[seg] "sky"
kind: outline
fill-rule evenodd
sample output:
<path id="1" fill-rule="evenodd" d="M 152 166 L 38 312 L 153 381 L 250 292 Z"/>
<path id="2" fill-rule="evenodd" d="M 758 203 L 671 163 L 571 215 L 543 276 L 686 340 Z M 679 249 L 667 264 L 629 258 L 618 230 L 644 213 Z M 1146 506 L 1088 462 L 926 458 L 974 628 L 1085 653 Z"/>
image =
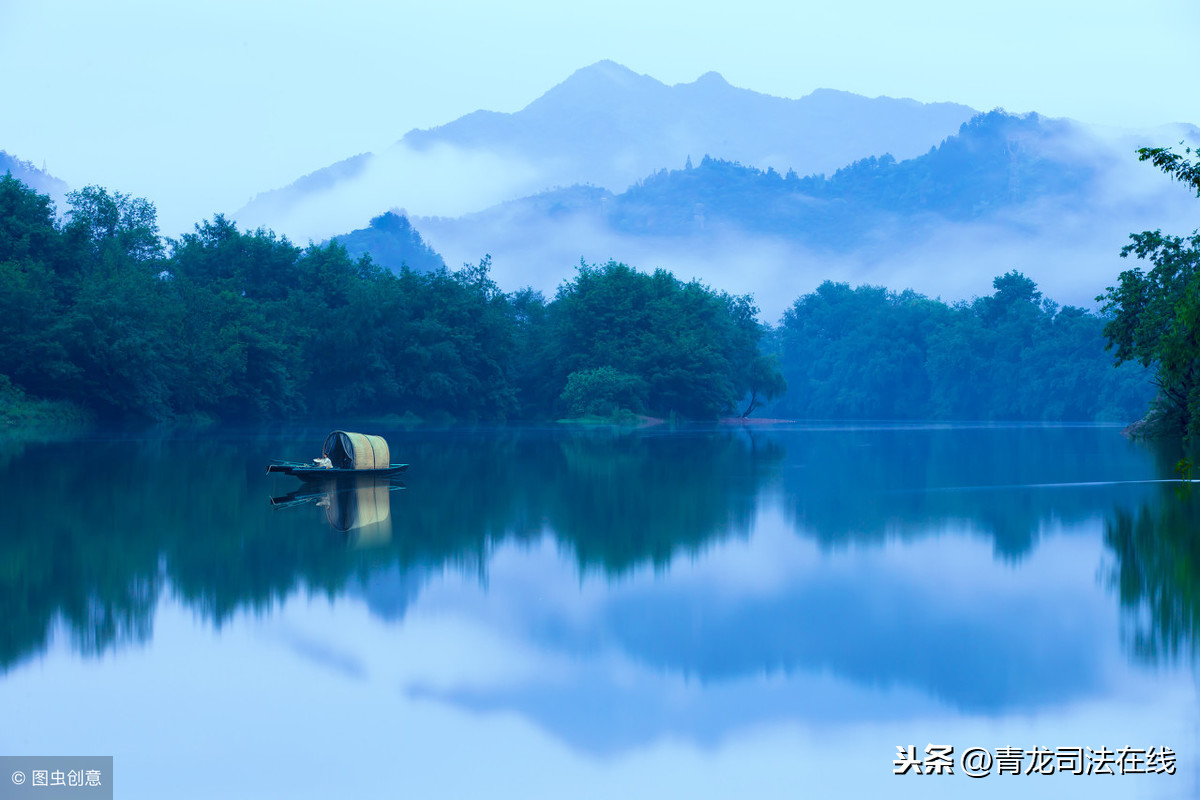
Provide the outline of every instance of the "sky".
<path id="1" fill-rule="evenodd" d="M 691 81 L 712 69 L 734 85 L 793 99 L 820 88 L 1039 113 L 1108 125 L 1144 127 L 1173 122 L 1200 123 L 1199 68 L 1200 5 L 1191 0 L 1130 3 L 1015 1 L 985 4 L 950 1 L 671 3 L 616 0 L 597 5 L 550 2 L 286 2 L 118 0 L 0 0 L 0 74 L 7 76 L 0 114 L 0 148 L 78 186 L 94 183 L 155 201 L 165 228 L 240 208 L 250 197 L 359 152 L 378 152 L 412 128 L 437 126 L 478 108 L 514 112 L 581 67 L 608 58 L 669 84 Z"/>

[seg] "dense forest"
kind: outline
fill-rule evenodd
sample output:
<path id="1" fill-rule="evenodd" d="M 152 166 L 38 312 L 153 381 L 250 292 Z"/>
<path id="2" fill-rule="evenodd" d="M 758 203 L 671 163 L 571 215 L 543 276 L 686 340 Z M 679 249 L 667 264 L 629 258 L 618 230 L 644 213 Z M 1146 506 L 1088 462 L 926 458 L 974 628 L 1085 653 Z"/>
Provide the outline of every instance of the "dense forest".
<path id="1" fill-rule="evenodd" d="M 50 200 L 9 176 L 0 181 L 0 341 L 0 371 L 7 393 L 80 403 L 100 417 L 259 419 L 318 415 L 391 414 L 429 419 L 492 420 L 627 411 L 666 417 L 711 418 L 732 412 L 772 363 L 757 348 L 764 330 L 749 299 L 715 292 L 696 282 L 683 283 L 664 271 L 646 275 L 621 264 L 583 265 L 549 303 L 537 292 L 502 293 L 490 278 L 488 260 L 456 270 L 384 270 L 366 256 L 354 260 L 338 242 L 302 249 L 268 231 L 245 232 L 220 215 L 177 240 L 161 241 L 152 204 L 93 186 L 71 194 L 61 223 Z"/>
<path id="2" fill-rule="evenodd" d="M 1026 420 L 1095 420 L 1128 421 L 1141 417 L 1154 393 L 1147 371 L 1136 364 L 1113 368 L 1111 355 L 1105 351 L 1104 319 L 1085 310 L 1044 300 L 1033 281 L 1015 271 L 994 279 L 994 295 L 951 305 L 909 291 L 898 293 L 879 287 L 826 283 L 794 303 L 773 335 L 789 390 L 771 413 L 802 418 L 830 416 L 887 419 Z"/>
<path id="3" fill-rule="evenodd" d="M 690 419 L 749 414 L 775 399 L 772 413 L 809 418 L 862 418 L 1130 420 L 1140 416 L 1151 393 L 1145 369 L 1133 364 L 1114 371 L 1103 349 L 1103 318 L 1042 299 L 1032 282 L 1015 272 L 997 279 L 995 295 L 952 306 L 909 292 L 829 284 L 798 300 L 775 331 L 760 323 L 751 297 L 727 295 L 661 270 L 647 274 L 623 264 L 581 265 L 550 301 L 532 290 L 503 293 L 489 277 L 489 259 L 457 269 L 385 270 L 367 255 L 354 259 L 338 241 L 302 248 L 266 230 L 242 231 L 220 214 L 176 240 L 162 240 L 151 203 L 93 186 L 70 194 L 61 221 L 52 201 L 9 175 L 0 181 L 0 401 L 14 408 L 29 399 L 74 404 L 101 418 L 186 418 L 261 419 L 373 415 L 472 421 L 642 414 Z"/>
<path id="4" fill-rule="evenodd" d="M 958 133 L 919 157 L 898 161 L 889 155 L 862 159 L 830 175 L 801 176 L 791 170 L 784 174 L 705 156 L 697 165 L 680 170 L 662 170 L 603 204 L 610 226 L 627 233 L 688 234 L 712 225 L 731 224 L 741 230 L 797 238 L 811 245 L 840 249 L 856 243 L 868 231 L 901 218 L 908 227 L 924 219 L 966 221 L 1041 197 L 1060 195 L 1076 196 L 1092 182 L 1094 167 L 1065 157 L 1063 143 L 1074 135 L 1068 122 L 1043 118 L 1035 114 L 1020 116 L 995 111 L 978 115 L 962 125 Z"/>

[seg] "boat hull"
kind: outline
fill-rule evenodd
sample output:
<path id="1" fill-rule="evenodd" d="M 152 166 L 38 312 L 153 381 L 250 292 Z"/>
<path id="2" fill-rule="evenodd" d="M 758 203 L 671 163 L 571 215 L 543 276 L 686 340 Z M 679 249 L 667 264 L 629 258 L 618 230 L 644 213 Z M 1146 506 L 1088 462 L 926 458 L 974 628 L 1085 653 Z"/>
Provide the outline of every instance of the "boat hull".
<path id="1" fill-rule="evenodd" d="M 276 463 L 268 466 L 267 473 L 279 473 L 293 476 L 305 481 L 311 481 L 342 477 L 387 477 L 397 475 L 408 469 L 408 464 L 393 464 L 386 468 L 372 469 L 355 469 L 325 468 L 302 464 Z"/>

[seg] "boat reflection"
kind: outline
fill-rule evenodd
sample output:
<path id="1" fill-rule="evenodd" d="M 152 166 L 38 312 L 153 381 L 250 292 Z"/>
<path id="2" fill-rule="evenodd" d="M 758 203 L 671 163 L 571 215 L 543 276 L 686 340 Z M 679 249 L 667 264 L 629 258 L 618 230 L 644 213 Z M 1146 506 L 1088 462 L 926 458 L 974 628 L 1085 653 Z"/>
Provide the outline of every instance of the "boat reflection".
<path id="1" fill-rule="evenodd" d="M 311 504 L 323 509 L 328 523 L 333 530 L 346 537 L 347 541 L 357 547 L 369 547 L 387 544 L 391 538 L 390 493 L 405 487 L 403 483 L 372 477 L 339 477 L 306 483 L 296 490 L 285 495 L 271 498 L 271 505 L 278 509 Z"/>

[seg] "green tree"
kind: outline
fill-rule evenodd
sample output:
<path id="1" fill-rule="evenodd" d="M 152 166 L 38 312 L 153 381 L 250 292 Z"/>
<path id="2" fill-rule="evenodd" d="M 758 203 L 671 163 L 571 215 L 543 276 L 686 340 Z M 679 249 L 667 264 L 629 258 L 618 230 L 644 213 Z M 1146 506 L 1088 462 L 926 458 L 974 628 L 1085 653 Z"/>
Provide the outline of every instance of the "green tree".
<path id="1" fill-rule="evenodd" d="M 58 270 L 63 294 L 61 342 L 74 369 L 54 390 L 63 396 L 84 401 L 103 415 L 163 418 L 171 414 L 171 344 L 165 323 L 169 308 L 169 290 L 161 276 L 165 266 L 154 206 L 146 200 L 90 186 L 68 195 L 67 220 L 62 230 L 65 253 Z"/>
<path id="2" fill-rule="evenodd" d="M 63 344 L 65 330 L 63 314 L 68 289 L 57 273 L 63 254 L 62 236 L 57 227 L 53 202 L 8 174 L 0 178 L 0 342 L 0 375 L 7 375 L 23 387 L 38 396 L 55 396 L 62 382 L 77 373 Z"/>
<path id="3" fill-rule="evenodd" d="M 748 384 L 748 397 L 746 405 L 740 415 L 743 419 L 749 417 L 753 412 L 767 403 L 783 396 L 787 389 L 787 383 L 780 370 L 778 357 L 757 353 L 751 360 L 745 376 Z"/>
<path id="4" fill-rule="evenodd" d="M 67 195 L 69 207 L 64 232 L 70 244 L 78 250 L 81 265 L 92 268 L 103 267 L 120 269 L 134 263 L 143 264 L 161 259 L 164 247 L 158 231 L 155 206 L 147 200 L 115 192 L 110 194 L 106 189 L 96 186 L 88 186 Z"/>
<path id="5" fill-rule="evenodd" d="M 622 410 L 638 412 L 642 409 L 646 385 L 640 378 L 620 371 L 606 365 L 595 369 L 577 371 L 570 374 L 560 396 L 560 400 L 569 416 L 575 417 L 592 415 L 601 416 L 610 416 Z"/>
<path id="6" fill-rule="evenodd" d="M 1159 230 L 1131 234 L 1132 243 L 1121 249 L 1122 258 L 1132 254 L 1152 265 L 1148 272 L 1138 267 L 1122 272 L 1116 285 L 1097 298 L 1112 317 L 1104 329 L 1109 349 L 1114 350 L 1116 365 L 1132 360 L 1155 369 L 1155 382 L 1158 388 L 1164 431 L 1183 433 L 1192 439 L 1200 435 L 1200 230 L 1186 237 L 1165 235 Z M 1175 179 L 1190 185 L 1200 197 L 1200 165 L 1168 148 L 1142 148 L 1138 160 L 1149 161 Z"/>
<path id="7" fill-rule="evenodd" d="M 196 225 L 195 231 L 171 242 L 171 253 L 162 282 L 171 296 L 164 325 L 169 334 L 171 362 L 176 367 L 172 382 L 172 407 L 178 413 L 198 412 L 217 416 L 251 418 L 292 414 L 307 410 L 298 386 L 309 372 L 301 358 L 301 345 L 310 335 L 303 311 L 292 294 L 301 291 L 300 249 L 267 231 L 241 232 L 222 215 Z"/>
<path id="8" fill-rule="evenodd" d="M 1087 311 L 1043 300 L 1033 280 L 1014 270 L 993 280 L 994 294 L 950 306 L 909 291 L 895 293 L 880 287 L 827 283 L 793 303 L 777 332 L 783 373 L 793 390 L 777 407 L 778 412 L 809 418 L 1103 420 L 1129 418 L 1145 400 L 1144 371 L 1133 365 L 1114 372 L 1101 351 L 1103 320 Z"/>
<path id="9" fill-rule="evenodd" d="M 757 310 L 750 298 L 717 293 L 697 281 L 684 283 L 665 270 L 644 273 L 612 260 L 604 265 L 581 264 L 574 279 L 562 285 L 548 311 L 547 384 L 564 391 L 570 375 L 608 367 L 639 379 L 646 389 L 638 394 L 647 412 L 664 417 L 674 414 L 690 419 L 709 419 L 734 412 L 738 401 L 751 393 L 752 384 L 757 378 L 760 394 L 773 365 L 768 360 L 756 365 L 764 330 L 755 317 Z"/>

